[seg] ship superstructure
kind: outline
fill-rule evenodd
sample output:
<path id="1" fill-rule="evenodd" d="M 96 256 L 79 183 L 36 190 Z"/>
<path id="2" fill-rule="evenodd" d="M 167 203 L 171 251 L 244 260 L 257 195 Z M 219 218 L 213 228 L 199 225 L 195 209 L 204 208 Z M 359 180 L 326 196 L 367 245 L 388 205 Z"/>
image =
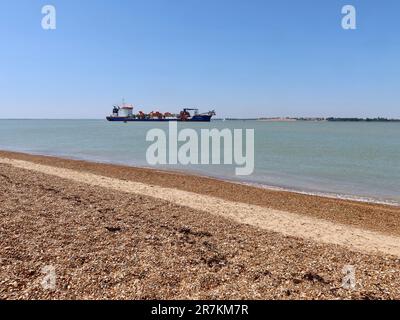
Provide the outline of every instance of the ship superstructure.
<path id="1" fill-rule="evenodd" d="M 210 122 L 212 117 L 216 114 L 214 110 L 210 111 L 206 113 L 199 113 L 198 108 L 184 108 L 179 114 L 175 114 L 168 112 L 163 113 L 158 111 L 153 111 L 149 113 L 145 113 L 142 111 L 138 111 L 138 113 L 133 113 L 134 106 L 129 104 L 124 103 L 121 105 L 116 105 L 113 107 L 112 114 L 105 118 L 109 121 L 129 122 L 138 121 L 185 121 L 206 122 Z"/>

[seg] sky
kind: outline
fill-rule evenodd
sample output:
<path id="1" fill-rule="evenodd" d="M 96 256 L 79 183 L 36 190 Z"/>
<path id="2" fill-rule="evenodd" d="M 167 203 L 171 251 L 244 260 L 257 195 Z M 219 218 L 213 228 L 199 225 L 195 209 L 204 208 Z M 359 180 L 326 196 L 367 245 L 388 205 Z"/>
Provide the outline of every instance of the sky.
<path id="1" fill-rule="evenodd" d="M 0 118 L 103 118 L 111 112 L 112 106 L 124 99 L 146 113 L 155 110 L 177 112 L 183 107 L 198 107 L 202 111 L 215 109 L 219 117 L 327 116 L 346 117 L 400 117 L 400 1 L 395 0 L 141 0 L 0 0 Z M 357 11 L 357 30 L 344 30 L 341 25 L 343 5 L 353 5 Z M 41 25 L 43 6 L 51 4 L 56 8 L 56 30 L 44 30 Z"/>

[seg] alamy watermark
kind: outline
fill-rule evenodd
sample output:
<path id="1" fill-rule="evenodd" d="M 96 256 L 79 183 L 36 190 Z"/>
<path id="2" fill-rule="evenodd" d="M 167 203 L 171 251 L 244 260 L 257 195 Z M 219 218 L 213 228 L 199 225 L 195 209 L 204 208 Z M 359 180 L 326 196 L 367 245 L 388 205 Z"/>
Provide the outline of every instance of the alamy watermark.
<path id="1" fill-rule="evenodd" d="M 342 14 L 346 15 L 342 18 L 342 28 L 346 30 L 353 30 L 357 29 L 356 18 L 356 8 L 352 5 L 344 5 L 342 9 Z"/>
<path id="2" fill-rule="evenodd" d="M 146 154 L 146 159 L 149 165 L 207 165 L 211 164 L 218 165 L 222 164 L 229 165 L 236 165 L 235 174 L 240 176 L 251 175 L 254 171 L 254 129 L 246 129 L 243 138 L 243 129 L 201 129 L 199 134 L 196 130 L 189 128 L 182 129 L 178 133 L 178 122 L 171 121 L 167 132 L 161 129 L 152 129 L 147 132 L 146 141 L 153 142 L 148 148 Z M 178 147 L 179 142 L 183 143 Z"/>
<path id="3" fill-rule="evenodd" d="M 356 280 L 355 267 L 351 265 L 345 265 L 342 270 L 342 272 L 344 275 L 343 279 L 342 280 L 342 288 L 349 290 L 354 290 L 356 287 Z"/>
<path id="4" fill-rule="evenodd" d="M 49 290 L 54 291 L 56 288 L 56 271 L 54 266 L 50 265 L 49 265 L 42 268 L 42 274 L 44 275 L 41 281 L 41 285 L 44 290 Z"/>
<path id="5" fill-rule="evenodd" d="M 51 5 L 47 5 L 43 6 L 41 11 L 44 16 L 43 16 L 41 21 L 41 25 L 44 30 L 55 30 L 57 26 L 56 15 L 56 10 L 55 6 Z"/>
<path id="6" fill-rule="evenodd" d="M 41 21 L 41 25 L 44 30 L 54 30 L 57 28 L 56 13 L 56 9 L 54 5 L 46 5 L 42 7 L 41 12 L 43 16 Z M 342 28 L 346 30 L 353 30 L 357 29 L 356 16 L 356 10 L 355 6 L 351 5 L 346 5 L 342 7 L 341 12 L 343 16 L 341 22 Z"/>

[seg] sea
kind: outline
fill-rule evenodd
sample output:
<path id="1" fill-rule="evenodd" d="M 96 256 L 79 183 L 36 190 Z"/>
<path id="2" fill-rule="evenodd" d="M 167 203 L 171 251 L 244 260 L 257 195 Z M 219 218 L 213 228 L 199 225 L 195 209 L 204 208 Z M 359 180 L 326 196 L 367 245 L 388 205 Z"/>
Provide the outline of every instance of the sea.
<path id="1" fill-rule="evenodd" d="M 175 170 L 268 188 L 363 201 L 400 205 L 400 122 L 334 122 L 314 121 L 276 122 L 245 120 L 223 121 L 216 120 L 209 123 L 178 123 L 178 130 L 192 128 L 198 131 L 202 129 L 254 129 L 255 136 L 254 143 L 255 166 L 253 174 L 246 176 L 236 176 L 235 171 L 236 165 L 170 165 L 154 166 L 159 169 Z M 168 123 L 133 122 L 129 123 L 114 123 L 103 120 L 0 120 L 0 149 L 34 154 L 58 156 L 67 158 L 140 167 L 153 167 L 146 160 L 146 152 L 152 142 L 146 141 L 146 136 L 150 129 L 159 128 L 168 132 Z"/>

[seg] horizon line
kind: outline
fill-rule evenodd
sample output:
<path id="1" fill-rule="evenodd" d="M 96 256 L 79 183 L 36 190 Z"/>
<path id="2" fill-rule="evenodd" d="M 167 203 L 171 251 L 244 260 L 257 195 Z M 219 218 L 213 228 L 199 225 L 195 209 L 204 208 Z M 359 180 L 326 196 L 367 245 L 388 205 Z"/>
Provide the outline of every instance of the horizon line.
<path id="1" fill-rule="evenodd" d="M 369 119 L 376 120 L 380 119 L 385 120 L 396 120 L 400 121 L 400 118 L 384 117 L 380 116 L 372 117 L 367 117 L 345 116 L 347 117 L 339 116 L 330 116 L 326 117 L 320 116 L 301 116 L 297 117 L 289 116 L 273 116 L 269 117 L 265 116 L 260 116 L 256 117 L 218 117 L 211 120 L 227 120 L 231 119 L 236 120 L 234 119 L 243 120 L 308 120 L 306 119 L 315 120 L 340 119 L 354 119 L 365 120 Z M 103 120 L 107 121 L 105 117 L 97 118 L 1 118 L 0 116 L 0 120 Z"/>

